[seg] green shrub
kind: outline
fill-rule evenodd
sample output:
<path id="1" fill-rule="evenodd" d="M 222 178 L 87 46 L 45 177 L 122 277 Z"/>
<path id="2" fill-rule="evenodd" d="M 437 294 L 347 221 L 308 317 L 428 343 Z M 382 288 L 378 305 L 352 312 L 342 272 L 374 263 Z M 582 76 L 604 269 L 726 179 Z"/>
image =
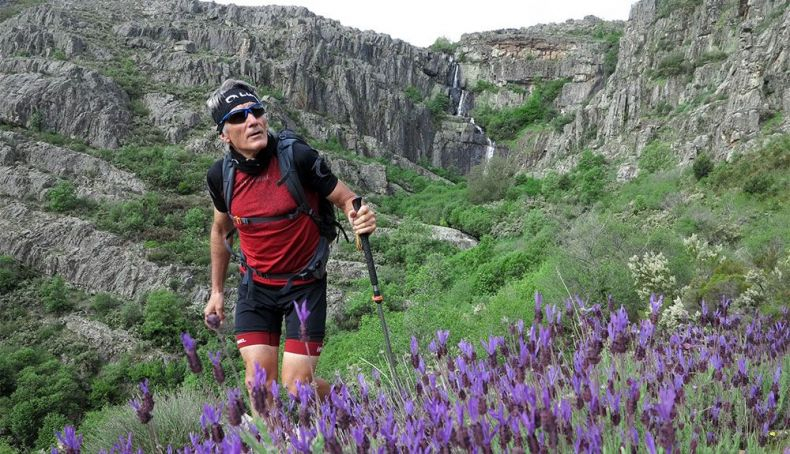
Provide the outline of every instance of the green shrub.
<path id="1" fill-rule="evenodd" d="M 460 44 L 451 42 L 448 38 L 442 36 L 437 38 L 434 43 L 428 48 L 436 52 L 440 52 L 452 55 Z"/>
<path id="2" fill-rule="evenodd" d="M 62 313 L 73 308 L 74 304 L 68 297 L 67 290 L 64 279 L 58 275 L 45 281 L 39 289 L 39 295 L 46 311 L 53 313 Z"/>
<path id="3" fill-rule="evenodd" d="M 441 92 L 435 95 L 427 102 L 426 106 L 431 114 L 434 124 L 438 124 L 443 120 L 447 113 L 450 103 L 447 93 Z"/>
<path id="4" fill-rule="evenodd" d="M 94 295 L 91 301 L 90 308 L 96 313 L 101 316 L 103 316 L 107 314 L 111 311 L 117 308 L 121 303 L 110 295 L 106 293 L 99 293 Z"/>
<path id="5" fill-rule="evenodd" d="M 497 93 L 499 89 L 496 85 L 488 81 L 479 78 L 476 82 L 474 87 L 472 87 L 470 91 L 473 93 L 478 94 L 485 92 Z"/>
<path id="6" fill-rule="evenodd" d="M 404 91 L 405 96 L 414 103 L 418 103 L 422 102 L 424 98 L 417 87 L 413 86 L 408 86 Z"/>
<path id="7" fill-rule="evenodd" d="M 0 255 L 0 293 L 8 293 L 16 287 L 23 277 L 22 272 L 13 257 Z"/>
<path id="8" fill-rule="evenodd" d="M 521 106 L 497 110 L 485 105 L 474 113 L 475 119 L 483 128 L 488 136 L 498 141 L 512 140 L 517 136 L 518 132 L 533 123 L 550 121 L 555 114 L 554 110 L 550 107 L 560 92 L 567 79 L 558 79 L 547 82 L 538 82 L 526 102 Z"/>
<path id="9" fill-rule="evenodd" d="M 770 192 L 772 188 L 773 181 L 771 177 L 767 175 L 753 175 L 746 180 L 743 185 L 743 190 L 745 193 L 758 196 L 766 194 Z"/>
<path id="10" fill-rule="evenodd" d="M 471 168 L 468 177 L 468 182 L 467 193 L 469 201 L 475 204 L 479 204 L 502 199 L 505 195 L 509 188 L 513 186 L 514 176 L 516 168 L 512 160 L 498 156 L 494 156 L 488 160 Z"/>
<path id="11" fill-rule="evenodd" d="M 663 142 L 653 140 L 644 147 L 640 155 L 638 163 L 641 171 L 648 173 L 652 173 L 669 170 L 678 163 L 669 145 Z"/>
<path id="12" fill-rule="evenodd" d="M 182 446 L 190 444 L 189 433 L 201 433 L 200 420 L 206 396 L 205 392 L 186 389 L 173 392 L 158 392 L 154 394 L 155 403 L 152 423 L 147 427 L 140 423 L 133 409 L 127 404 L 108 407 L 96 412 L 89 413 L 78 430 L 84 437 L 83 452 L 99 452 L 100 449 L 117 444 L 119 437 L 125 438 L 131 431 L 134 435 L 134 446 L 147 453 L 158 452 L 156 440 L 162 445 Z M 155 430 L 157 439 L 153 439 L 149 429 Z"/>
<path id="13" fill-rule="evenodd" d="M 140 304 L 132 301 L 130 301 L 123 304 L 120 309 L 120 321 L 123 327 L 130 328 L 139 325 L 143 320 L 143 310 Z"/>
<path id="14" fill-rule="evenodd" d="M 687 60 L 683 53 L 679 52 L 674 52 L 660 60 L 654 71 L 654 77 L 660 78 L 661 77 L 670 77 L 689 73 L 693 70 L 693 66 Z"/>
<path id="15" fill-rule="evenodd" d="M 47 208 L 53 211 L 60 212 L 66 212 L 74 210 L 85 204 L 77 195 L 74 184 L 66 180 L 61 180 L 51 189 L 47 191 L 45 198 L 47 202 Z"/>
<path id="16" fill-rule="evenodd" d="M 696 179 L 700 180 L 706 177 L 712 171 L 714 167 L 714 163 L 707 154 L 701 154 L 696 158 L 692 167 L 693 172 Z"/>
<path id="17" fill-rule="evenodd" d="M 158 290 L 150 293 L 147 297 L 143 312 L 143 321 L 140 331 L 145 338 L 153 341 L 156 345 L 173 348 L 180 345 L 179 334 L 187 330 L 188 325 L 184 314 L 187 308 L 186 302 L 181 297 L 168 291 Z"/>
<path id="18" fill-rule="evenodd" d="M 42 132 L 44 128 L 44 119 L 42 114 L 39 110 L 35 110 L 28 119 L 27 124 L 28 129 L 38 132 Z"/>
<path id="19" fill-rule="evenodd" d="M 62 431 L 64 426 L 71 423 L 68 419 L 60 413 L 54 412 L 47 414 L 42 423 L 41 427 L 38 431 L 37 438 L 34 445 L 37 449 L 46 450 L 53 446 L 57 446 L 57 442 L 55 433 Z"/>

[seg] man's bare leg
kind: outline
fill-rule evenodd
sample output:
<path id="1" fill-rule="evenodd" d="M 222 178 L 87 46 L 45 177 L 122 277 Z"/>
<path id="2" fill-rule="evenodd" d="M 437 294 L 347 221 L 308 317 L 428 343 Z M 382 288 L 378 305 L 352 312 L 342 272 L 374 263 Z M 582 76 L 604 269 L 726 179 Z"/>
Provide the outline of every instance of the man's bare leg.
<path id="1" fill-rule="evenodd" d="M 266 345 L 251 345 L 242 348 L 239 350 L 245 364 L 245 382 L 252 402 L 252 388 L 255 378 L 255 363 L 259 364 L 266 372 L 267 405 L 271 406 L 274 398 L 271 394 L 271 383 L 276 379 L 278 372 L 278 359 L 279 347 Z"/>
<path id="2" fill-rule="evenodd" d="M 329 393 L 330 389 L 330 385 L 324 380 L 313 375 L 318 362 L 319 356 L 314 356 L 285 352 L 283 355 L 282 378 L 283 383 L 291 394 L 296 395 L 297 393 L 296 382 L 305 383 L 314 383 L 319 400 L 323 400 Z"/>

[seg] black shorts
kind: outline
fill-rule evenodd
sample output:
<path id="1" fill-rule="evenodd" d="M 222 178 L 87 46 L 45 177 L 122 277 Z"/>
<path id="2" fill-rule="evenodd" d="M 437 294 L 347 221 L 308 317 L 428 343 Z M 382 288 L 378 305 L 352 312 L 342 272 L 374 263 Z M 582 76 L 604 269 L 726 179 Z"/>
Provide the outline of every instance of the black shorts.
<path id="1" fill-rule="evenodd" d="M 286 339 L 301 340 L 301 324 L 293 304 L 306 301 L 309 314 L 305 323 L 307 340 L 318 345 L 324 340 L 326 317 L 326 278 L 306 284 L 295 285 L 287 292 L 281 294 L 281 288 L 263 285 L 258 283 L 240 284 L 238 291 L 238 300 L 235 312 L 235 332 L 238 339 L 255 339 L 239 343 L 239 347 L 258 344 L 278 345 L 284 317 L 286 322 Z M 242 337 L 243 333 L 255 333 L 264 335 Z"/>

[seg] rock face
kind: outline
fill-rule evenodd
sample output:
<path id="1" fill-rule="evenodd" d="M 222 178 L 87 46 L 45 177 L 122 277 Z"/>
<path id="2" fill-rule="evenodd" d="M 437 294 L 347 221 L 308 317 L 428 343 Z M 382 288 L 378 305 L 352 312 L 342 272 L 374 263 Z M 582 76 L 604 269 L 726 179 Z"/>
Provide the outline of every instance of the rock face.
<path id="1" fill-rule="evenodd" d="M 60 180 L 69 180 L 75 185 L 77 196 L 97 201 L 126 199 L 134 195 L 142 195 L 145 189 L 144 184 L 132 174 L 118 169 L 104 161 L 92 156 L 42 142 L 30 141 L 20 134 L 0 131 L 0 193 L 18 199 L 30 199 L 43 200 L 46 192 Z"/>
<path id="2" fill-rule="evenodd" d="M 92 292 L 111 292 L 131 299 L 140 297 L 151 289 L 169 287 L 171 280 L 175 280 L 186 289 L 192 287 L 192 273 L 173 266 L 159 266 L 146 260 L 140 245 L 129 244 L 111 234 L 97 230 L 90 223 L 73 217 L 59 216 L 31 209 L 23 204 L 0 199 L 0 210 L 4 214 L 0 219 L 0 254 L 13 256 L 22 263 L 43 274 L 50 275 L 57 274 L 72 283 Z"/>
<path id="3" fill-rule="evenodd" d="M 52 130 L 69 137 L 84 139 L 93 146 L 115 148 L 127 134 L 131 118 L 128 95 L 110 79 L 92 71 L 67 62 L 51 61 L 39 58 L 0 58 L 0 89 L 4 94 L 4 100 L 0 107 L 0 122 L 37 129 Z"/>
<path id="4" fill-rule="evenodd" d="M 46 192 L 63 179 L 72 181 L 79 196 L 95 200 L 120 200 L 146 192 L 138 178 L 91 156 L 29 138 L 43 131 L 79 139 L 93 147 L 115 149 L 153 130 L 194 154 L 219 156 L 222 152 L 202 105 L 208 94 L 227 77 L 254 83 L 282 123 L 314 138 L 317 149 L 339 146 L 358 155 L 386 160 L 441 181 L 417 163 L 465 171 L 497 154 L 511 155 L 525 173 L 569 170 L 583 149 L 593 149 L 618 165 L 622 180 L 636 176 L 639 153 L 652 141 L 663 141 L 684 164 L 703 152 L 719 160 L 749 149 L 771 134 L 790 131 L 790 7 L 774 0 L 641 0 L 633 6 L 628 22 L 606 22 L 592 17 L 564 23 L 464 35 L 452 55 L 415 47 L 385 35 L 348 28 L 298 7 L 268 6 L 249 8 L 187 0 L 124 1 L 120 0 L 54 0 L 25 9 L 0 25 L 0 185 L 0 253 L 13 255 L 35 269 L 57 274 L 87 289 L 134 297 L 173 281 L 191 283 L 191 272 L 175 267 L 162 267 L 146 261 L 140 245 L 129 244 L 83 220 L 40 211 Z M 493 142 L 473 119 L 483 106 L 498 109 L 523 106 L 541 81 L 567 80 L 552 106 L 563 122 L 535 127 L 507 144 Z M 347 156 L 330 158 L 338 176 L 367 193 L 387 194 L 394 190 L 381 163 L 362 163 Z M 459 247 L 468 247 L 468 239 L 454 238 Z M 198 288 L 193 298 L 203 301 L 205 294 Z"/>

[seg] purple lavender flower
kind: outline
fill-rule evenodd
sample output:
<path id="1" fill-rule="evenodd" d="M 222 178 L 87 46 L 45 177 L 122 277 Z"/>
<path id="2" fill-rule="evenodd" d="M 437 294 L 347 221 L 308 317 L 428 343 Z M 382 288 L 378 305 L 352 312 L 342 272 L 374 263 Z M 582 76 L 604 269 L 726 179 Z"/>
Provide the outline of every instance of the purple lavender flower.
<path id="1" fill-rule="evenodd" d="M 196 352 L 196 341 L 186 332 L 182 332 L 181 337 L 182 343 L 185 350 L 190 368 L 194 374 L 198 374 L 202 372 L 202 365 L 198 356 Z"/>
<path id="2" fill-rule="evenodd" d="M 238 388 L 234 388 L 227 391 L 228 400 L 226 405 L 228 422 L 233 426 L 239 426 L 242 422 L 242 416 L 246 411 L 246 406 L 241 396 L 240 390 Z"/>
<path id="3" fill-rule="evenodd" d="M 208 355 L 213 367 L 213 375 L 218 384 L 224 384 L 225 377 L 224 370 L 221 363 L 221 353 L 222 352 L 218 351 L 214 353 L 209 352 Z"/>
<path id="4" fill-rule="evenodd" d="M 266 369 L 262 368 L 258 363 L 255 363 L 254 370 L 253 382 L 251 385 L 251 402 L 254 410 L 260 415 L 264 416 L 268 415 L 267 400 L 267 374 Z M 272 382 L 273 386 L 276 382 Z"/>
<path id="5" fill-rule="evenodd" d="M 416 369 L 419 365 L 419 348 L 417 340 L 413 335 L 411 338 L 410 345 L 411 361 L 412 367 Z"/>
<path id="6" fill-rule="evenodd" d="M 651 309 L 650 320 L 654 325 L 658 324 L 659 313 L 661 308 L 663 305 L 664 296 L 656 297 L 655 293 L 650 295 L 650 307 Z"/>
<path id="7" fill-rule="evenodd" d="M 607 330 L 611 344 L 611 351 L 620 354 L 624 353 L 627 349 L 629 343 L 630 337 L 628 316 L 624 308 L 621 306 L 620 310 L 611 314 L 610 321 L 608 325 Z"/>
<path id="8" fill-rule="evenodd" d="M 293 302 L 297 316 L 300 322 L 300 340 L 304 342 L 308 341 L 306 326 L 307 320 L 310 314 L 310 312 L 307 306 L 307 301 L 306 299 L 300 304 L 293 300 Z"/>
<path id="9" fill-rule="evenodd" d="M 543 298 L 541 293 L 536 291 L 534 297 L 535 301 L 534 318 L 534 323 L 538 324 L 542 323 L 542 319 L 543 315 L 542 310 L 542 306 Z"/>
<path id="10" fill-rule="evenodd" d="M 224 432 L 221 425 L 221 409 L 219 406 L 215 407 L 204 403 L 204 410 L 200 420 L 201 426 L 204 430 L 206 436 L 216 443 L 221 443 L 224 437 Z"/>
<path id="11" fill-rule="evenodd" d="M 147 379 L 146 379 L 139 383 L 140 392 L 142 393 L 142 400 L 134 399 L 128 402 L 136 412 L 137 416 L 141 423 L 146 424 L 152 419 L 152 412 L 154 405 L 154 401 L 151 393 L 150 392 Z"/>
<path id="12" fill-rule="evenodd" d="M 206 318 L 206 324 L 211 330 L 218 331 L 220 327 L 221 323 L 221 319 L 220 318 L 217 314 L 213 313 L 210 313 Z"/>
<path id="13" fill-rule="evenodd" d="M 81 447 L 83 438 L 81 435 L 77 435 L 74 427 L 70 425 L 64 427 L 63 432 L 56 432 L 56 436 L 59 446 L 64 450 L 65 454 L 79 454 L 81 451 Z"/>

